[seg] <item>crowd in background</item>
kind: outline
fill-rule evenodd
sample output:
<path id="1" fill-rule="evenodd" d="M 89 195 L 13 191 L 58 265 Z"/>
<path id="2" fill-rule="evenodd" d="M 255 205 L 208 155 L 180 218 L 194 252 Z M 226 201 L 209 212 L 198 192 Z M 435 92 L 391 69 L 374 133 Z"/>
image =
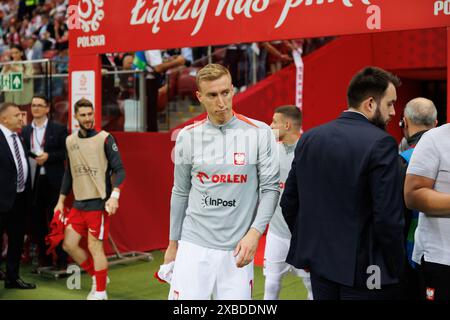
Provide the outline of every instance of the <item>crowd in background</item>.
<path id="1" fill-rule="evenodd" d="M 151 68 L 141 68 L 135 52 L 115 53 L 102 55 L 103 81 L 103 110 L 104 125 L 107 130 L 120 131 L 124 129 L 124 100 L 138 101 L 140 96 L 138 77 L 132 70 L 140 69 L 145 72 L 146 84 L 147 114 L 150 118 L 146 125 L 146 131 L 158 131 L 157 114 L 167 110 L 170 101 L 188 98 L 196 104 L 195 92 L 196 88 L 195 79 L 196 70 L 211 62 L 223 64 L 229 69 L 232 75 L 236 92 L 242 92 L 249 86 L 293 63 L 292 51 L 300 49 L 305 55 L 326 43 L 333 38 L 317 38 L 253 43 L 245 43 L 204 47 L 157 50 L 148 50 L 153 58 L 143 62 Z M 53 103 L 52 113 L 56 122 L 67 123 L 68 101 L 68 38 L 69 30 L 66 23 L 69 0 L 0 0 L 0 70 L 2 74 L 10 72 L 21 72 L 24 76 L 24 89 L 20 92 L 0 93 L 0 101 L 16 103 L 31 116 L 29 107 L 32 94 L 43 94 L 48 96 Z M 149 87 L 149 77 L 157 80 Z M 49 59 L 49 62 L 35 62 L 41 59 Z M 1 65 L 16 60 L 17 64 Z M 29 63 L 22 61 L 35 61 Z"/>
<path id="2" fill-rule="evenodd" d="M 68 40 L 68 28 L 66 24 L 66 14 L 69 0 L 22 0 L 18 1 L 10 0 L 4 0 L 0 2 L 0 62 L 10 61 L 10 49 L 15 45 L 21 46 L 24 50 L 26 56 L 26 60 L 33 60 L 45 58 L 50 58 L 58 60 L 66 60 L 62 71 L 67 71 L 67 58 Z"/>

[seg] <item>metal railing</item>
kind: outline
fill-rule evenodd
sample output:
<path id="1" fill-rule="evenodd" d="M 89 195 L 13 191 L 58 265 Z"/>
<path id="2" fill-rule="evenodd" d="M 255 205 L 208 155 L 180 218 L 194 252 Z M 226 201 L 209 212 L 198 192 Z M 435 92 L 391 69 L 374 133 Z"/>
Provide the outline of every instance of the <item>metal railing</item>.
<path id="1" fill-rule="evenodd" d="M 215 47 L 207 47 L 205 56 L 196 60 L 189 66 L 177 67 L 166 72 L 163 83 L 158 92 L 158 97 L 153 97 L 153 101 L 157 98 L 157 106 L 148 106 L 147 78 L 149 74 L 144 71 L 136 70 L 124 70 L 116 69 L 102 73 L 102 128 L 109 131 L 129 131 L 142 132 L 147 131 L 147 123 L 149 108 L 157 108 L 158 131 L 166 131 L 178 126 L 184 122 L 204 111 L 195 97 L 196 86 L 195 81 L 197 70 L 209 63 L 218 63 L 228 66 L 231 72 L 236 93 L 242 92 L 270 74 L 270 63 L 266 60 L 268 52 L 262 45 L 253 43 Z M 9 101 L 19 104 L 22 110 L 27 112 L 27 118 L 31 119 L 30 103 L 33 94 L 45 94 L 52 102 L 51 114 L 54 120 L 67 125 L 69 108 L 68 93 L 68 74 L 57 71 L 61 69 L 67 70 L 58 60 L 42 59 L 41 60 L 4 62 L 0 64 L 0 74 L 12 66 L 22 66 L 23 72 L 23 86 L 22 91 L 7 92 L 0 92 L 0 102 Z M 314 48 L 306 51 L 311 52 Z"/>
<path id="2" fill-rule="evenodd" d="M 148 74 L 144 71 L 136 70 L 115 70 L 102 72 L 102 128 L 111 131 L 128 131 L 143 132 L 147 130 L 147 118 L 148 108 L 153 107 L 147 105 L 146 78 Z M 21 109 L 27 113 L 26 121 L 31 119 L 30 101 L 34 94 L 45 94 L 52 102 L 51 115 L 54 121 L 64 124 L 68 123 L 69 102 L 68 97 L 68 73 L 57 73 L 57 62 L 49 59 L 41 59 L 30 61 L 14 61 L 0 63 L 0 73 L 9 73 L 2 71 L 10 69 L 22 73 L 23 86 L 20 91 L 1 91 L 0 96 L 0 102 L 13 102 L 19 105 Z M 203 112 L 195 96 L 196 87 L 195 80 L 197 70 L 209 63 L 218 63 L 225 64 L 227 56 L 227 50 L 234 50 L 229 47 L 219 48 L 208 47 L 208 55 L 193 62 L 190 67 L 179 67 L 166 72 L 163 83 L 158 94 L 157 115 L 159 131 L 167 131 Z M 237 88 L 244 88 L 257 82 L 256 72 L 257 56 L 246 48 L 244 60 L 238 62 L 237 74 L 233 74 Z"/>
<path id="3" fill-rule="evenodd" d="M 146 85 L 147 72 L 138 70 L 115 70 L 102 72 L 102 128 L 111 131 L 128 131 L 143 132 L 147 130 L 147 115 L 148 111 Z M 0 63 L 0 73 L 6 74 L 12 71 L 22 73 L 23 85 L 21 91 L 0 91 L 0 102 L 15 102 L 27 115 L 25 121 L 29 122 L 31 118 L 30 101 L 34 94 L 44 94 L 52 101 L 51 116 L 54 121 L 64 124 L 68 123 L 69 102 L 68 97 L 68 73 L 57 73 L 57 63 L 49 58 L 30 61 L 14 61 Z M 159 131 L 168 131 L 204 111 L 195 97 L 196 86 L 195 81 L 196 71 L 208 63 L 219 63 L 224 64 L 229 46 L 215 49 L 208 47 L 208 55 L 193 62 L 190 67 L 180 67 L 166 72 L 163 85 L 159 90 L 158 96 L 157 115 Z M 243 61 L 238 62 L 238 75 L 233 75 L 238 83 L 238 88 L 244 88 L 257 82 L 256 72 L 257 64 L 257 55 L 246 49 L 246 55 Z"/>

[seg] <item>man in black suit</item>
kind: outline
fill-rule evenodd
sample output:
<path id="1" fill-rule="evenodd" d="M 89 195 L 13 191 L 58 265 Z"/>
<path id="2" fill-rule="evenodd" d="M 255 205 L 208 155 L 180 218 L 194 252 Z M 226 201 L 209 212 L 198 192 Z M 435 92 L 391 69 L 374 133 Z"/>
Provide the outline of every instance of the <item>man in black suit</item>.
<path id="1" fill-rule="evenodd" d="M 0 236 L 6 230 L 8 237 L 8 252 L 6 262 L 7 267 L 6 271 L 5 288 L 34 289 L 36 285 L 24 282 L 19 276 L 19 268 L 24 239 L 26 211 L 29 202 L 30 178 L 30 172 L 25 150 L 20 137 L 18 133 L 22 127 L 23 123 L 22 114 L 18 106 L 13 103 L 3 103 L 0 107 L 0 214 Z"/>
<path id="2" fill-rule="evenodd" d="M 32 209 L 32 225 L 31 230 L 34 241 L 38 244 L 39 260 L 38 267 L 52 266 L 53 262 L 50 256 L 46 255 L 47 248 L 45 242 L 45 238 L 49 230 L 49 225 L 53 216 L 53 210 L 58 200 L 61 184 L 65 169 L 64 162 L 66 158 L 66 151 L 65 140 L 67 136 L 67 128 L 60 124 L 51 121 L 48 117 L 50 106 L 48 99 L 42 95 L 36 95 L 32 98 L 31 105 L 31 112 L 33 116 L 33 121 L 23 129 L 22 134 L 31 158 L 30 162 L 35 169 L 33 182 Z M 57 265 L 58 269 L 66 269 L 67 255 L 60 246 L 56 249 L 57 255 Z"/>
<path id="3" fill-rule="evenodd" d="M 396 140 L 385 131 L 387 123 L 395 116 L 396 87 L 400 85 L 399 79 L 390 73 L 375 67 L 367 67 L 356 74 L 350 82 L 347 94 L 349 108 L 335 120 L 306 132 L 297 145 L 294 159 L 281 201 L 283 215 L 292 233 L 290 250 L 286 261 L 297 268 L 310 270 L 312 287 L 314 299 L 388 299 L 399 298 L 399 280 L 405 257 L 403 233 L 404 219 Z"/>

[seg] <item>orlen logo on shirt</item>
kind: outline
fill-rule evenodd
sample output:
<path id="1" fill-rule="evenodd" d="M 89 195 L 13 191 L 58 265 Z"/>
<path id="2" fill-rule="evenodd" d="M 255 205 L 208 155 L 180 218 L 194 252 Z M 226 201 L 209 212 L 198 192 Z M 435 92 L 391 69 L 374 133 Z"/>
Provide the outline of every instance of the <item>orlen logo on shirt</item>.
<path id="1" fill-rule="evenodd" d="M 226 200 L 219 198 L 215 199 L 207 195 L 204 195 L 202 201 L 202 205 L 204 208 L 209 207 L 236 207 L 236 201 L 235 199 L 231 200 Z"/>
<path id="2" fill-rule="evenodd" d="M 199 172 L 196 176 L 203 185 L 206 181 L 210 181 L 214 183 L 246 183 L 247 181 L 247 175 L 245 174 L 215 174 L 210 176 L 204 172 Z"/>

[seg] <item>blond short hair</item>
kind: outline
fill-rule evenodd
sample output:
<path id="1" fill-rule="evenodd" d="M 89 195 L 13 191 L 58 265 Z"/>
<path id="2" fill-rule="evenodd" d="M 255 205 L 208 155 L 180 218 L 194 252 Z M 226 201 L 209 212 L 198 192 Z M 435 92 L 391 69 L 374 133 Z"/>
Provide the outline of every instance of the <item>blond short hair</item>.
<path id="1" fill-rule="evenodd" d="M 222 65 L 218 64 L 209 64 L 204 67 L 198 71 L 196 78 L 196 82 L 198 89 L 199 87 L 200 82 L 207 81 L 213 81 L 218 79 L 226 75 L 230 77 L 231 80 L 231 75 L 228 69 Z"/>

